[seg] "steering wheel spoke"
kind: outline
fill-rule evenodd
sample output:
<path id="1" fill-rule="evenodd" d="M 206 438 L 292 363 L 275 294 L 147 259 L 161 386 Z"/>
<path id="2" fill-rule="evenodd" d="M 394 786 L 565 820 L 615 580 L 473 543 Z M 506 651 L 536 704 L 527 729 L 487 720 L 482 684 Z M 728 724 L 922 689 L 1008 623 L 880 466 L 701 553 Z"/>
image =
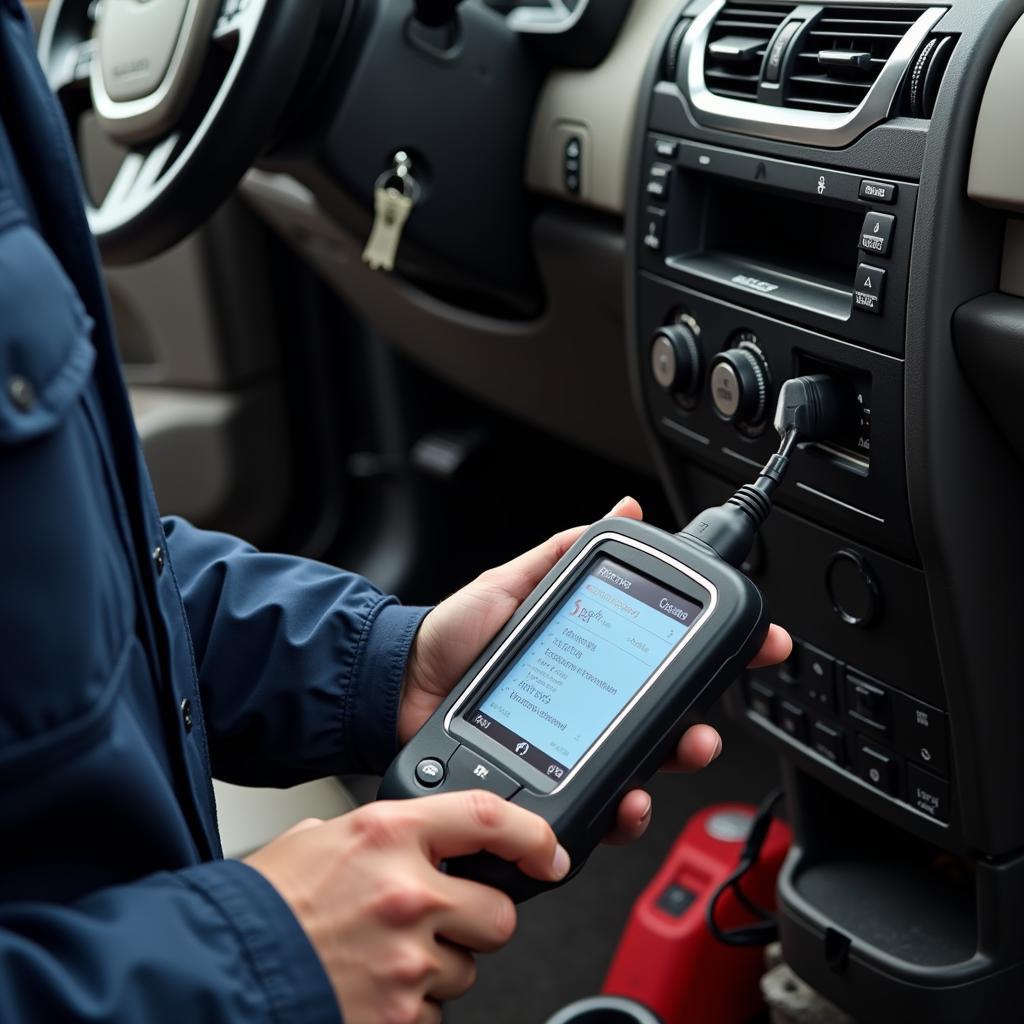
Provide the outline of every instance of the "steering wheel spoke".
<path id="1" fill-rule="evenodd" d="M 266 145 L 302 78 L 305 57 L 315 42 L 323 0 L 170 0 L 144 4 L 129 0 L 50 0 L 40 34 L 39 53 L 50 85 L 61 101 L 81 155 L 91 156 L 85 177 L 88 218 L 106 259 L 125 263 L 156 254 L 186 235 L 223 200 Z"/>
<path id="2" fill-rule="evenodd" d="M 160 177 L 167 170 L 172 155 L 180 141 L 180 135 L 174 133 L 145 150 L 131 149 L 125 155 L 107 191 L 98 207 L 89 211 L 94 230 L 103 230 L 106 221 L 113 216 L 120 217 L 125 209 L 144 207 L 153 193 L 159 190 Z"/>
<path id="3" fill-rule="evenodd" d="M 255 31 L 263 4 L 262 0 L 224 0 L 220 13 L 214 25 L 213 40 L 222 45 L 237 45 L 240 39 L 248 37 Z"/>
<path id="4" fill-rule="evenodd" d="M 66 47 L 50 76 L 50 86 L 59 96 L 66 90 L 87 91 L 95 50 L 95 41 L 91 37 Z"/>

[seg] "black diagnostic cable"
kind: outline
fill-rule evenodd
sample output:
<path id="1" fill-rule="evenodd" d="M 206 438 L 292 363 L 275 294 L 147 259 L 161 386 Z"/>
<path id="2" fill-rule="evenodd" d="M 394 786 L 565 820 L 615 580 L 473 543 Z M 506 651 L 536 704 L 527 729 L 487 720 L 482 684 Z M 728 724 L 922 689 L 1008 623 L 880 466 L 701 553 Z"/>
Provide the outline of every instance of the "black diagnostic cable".
<path id="1" fill-rule="evenodd" d="M 770 514 L 773 495 L 782 482 L 788 468 L 790 456 L 797 445 L 835 436 L 849 409 L 849 396 L 846 388 L 838 381 L 824 373 L 789 379 L 781 387 L 774 423 L 781 439 L 779 450 L 768 461 L 753 484 L 744 485 L 723 505 L 707 509 L 691 521 L 677 536 L 699 543 L 733 566 L 740 567 L 748 556 L 758 532 Z"/>
<path id="2" fill-rule="evenodd" d="M 790 379 L 781 386 L 774 424 L 780 438 L 780 448 L 768 461 L 753 484 L 743 485 L 725 504 L 705 510 L 691 521 L 678 535 L 707 548 L 733 566 L 740 567 L 748 556 L 758 532 L 771 512 L 773 496 L 783 480 L 796 445 L 834 437 L 850 411 L 850 397 L 843 384 L 823 373 Z M 729 945 L 746 947 L 767 945 L 776 940 L 779 930 L 774 915 L 750 899 L 740 886 L 740 882 L 757 862 L 773 820 L 775 806 L 785 794 L 779 789 L 769 794 L 759 807 L 735 869 L 714 891 L 707 906 L 706 920 L 709 931 L 719 941 Z M 715 919 L 718 902 L 726 891 L 732 891 L 738 902 L 757 920 L 749 925 L 731 929 L 721 929 Z"/>
<path id="3" fill-rule="evenodd" d="M 755 815 L 736 868 L 713 892 L 707 905 L 706 916 L 707 927 L 715 939 L 722 943 L 737 947 L 755 947 L 768 945 L 778 938 L 778 927 L 776 919 L 772 912 L 754 902 L 740 887 L 740 882 L 758 861 L 773 820 L 775 808 L 784 795 L 784 791 L 779 788 L 770 793 L 762 802 Z M 724 930 L 716 922 L 717 906 L 723 895 L 730 890 L 741 905 L 757 919 L 754 923 Z"/>

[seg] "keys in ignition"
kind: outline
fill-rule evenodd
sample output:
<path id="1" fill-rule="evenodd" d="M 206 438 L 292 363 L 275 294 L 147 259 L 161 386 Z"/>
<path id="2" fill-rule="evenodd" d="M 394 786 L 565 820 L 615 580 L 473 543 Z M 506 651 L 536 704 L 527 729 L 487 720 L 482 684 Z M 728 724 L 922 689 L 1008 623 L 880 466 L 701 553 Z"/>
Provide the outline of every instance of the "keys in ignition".
<path id="1" fill-rule="evenodd" d="M 363 260 L 372 269 L 393 270 L 403 230 L 417 200 L 420 192 L 419 184 L 412 175 L 412 162 L 406 153 L 401 151 L 395 154 L 393 168 L 385 172 L 376 180 L 374 192 L 375 219 L 371 233 L 362 255 Z"/>

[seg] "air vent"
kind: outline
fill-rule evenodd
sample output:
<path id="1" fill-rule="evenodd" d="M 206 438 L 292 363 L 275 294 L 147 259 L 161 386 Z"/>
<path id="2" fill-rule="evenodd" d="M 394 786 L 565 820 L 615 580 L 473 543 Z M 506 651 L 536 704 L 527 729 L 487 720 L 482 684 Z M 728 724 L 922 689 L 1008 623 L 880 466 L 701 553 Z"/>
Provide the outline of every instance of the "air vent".
<path id="1" fill-rule="evenodd" d="M 711 28 L 705 53 L 704 75 L 707 88 L 716 95 L 746 100 L 756 100 L 762 64 L 768 44 L 779 26 L 794 9 L 793 4 L 745 3 L 740 0 L 729 0 L 722 9 Z"/>
<path id="2" fill-rule="evenodd" d="M 798 42 L 798 51 L 786 77 L 786 106 L 829 112 L 847 112 L 856 109 L 862 102 L 896 48 L 923 12 L 923 7 L 859 6 L 828 6 Z"/>

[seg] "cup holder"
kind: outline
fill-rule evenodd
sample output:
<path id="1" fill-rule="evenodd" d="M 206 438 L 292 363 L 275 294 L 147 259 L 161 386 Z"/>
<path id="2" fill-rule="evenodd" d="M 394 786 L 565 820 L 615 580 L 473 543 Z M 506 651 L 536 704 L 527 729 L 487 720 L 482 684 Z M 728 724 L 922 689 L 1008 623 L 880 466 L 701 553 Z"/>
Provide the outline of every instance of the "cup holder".
<path id="1" fill-rule="evenodd" d="M 616 997 L 598 996 L 577 1001 L 567 1006 L 548 1019 L 547 1024 L 661 1024 L 660 1018 L 644 1007 L 630 1000 Z"/>

